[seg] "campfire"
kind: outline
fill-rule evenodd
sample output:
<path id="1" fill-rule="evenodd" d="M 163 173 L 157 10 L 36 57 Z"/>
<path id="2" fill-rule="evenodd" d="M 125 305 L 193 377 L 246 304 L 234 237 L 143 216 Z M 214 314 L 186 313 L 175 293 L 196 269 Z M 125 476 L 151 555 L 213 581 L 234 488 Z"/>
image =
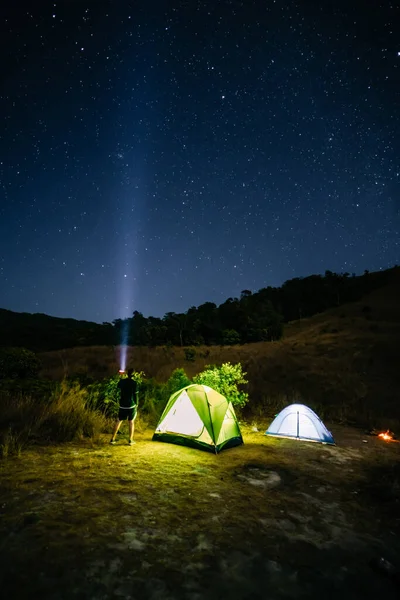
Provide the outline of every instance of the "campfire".
<path id="1" fill-rule="evenodd" d="M 391 441 L 393 440 L 393 436 L 391 432 L 388 429 L 386 432 L 382 432 L 378 434 L 378 437 L 386 441 Z"/>

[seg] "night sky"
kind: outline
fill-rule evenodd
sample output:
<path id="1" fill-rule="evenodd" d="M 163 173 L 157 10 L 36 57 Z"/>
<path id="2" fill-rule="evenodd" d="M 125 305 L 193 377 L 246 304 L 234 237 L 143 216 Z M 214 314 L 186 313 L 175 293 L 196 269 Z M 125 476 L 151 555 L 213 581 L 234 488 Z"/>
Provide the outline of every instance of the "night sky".
<path id="1" fill-rule="evenodd" d="M 168 311 L 181 312 L 208 301 L 220 304 L 244 290 L 281 285 L 285 280 L 326 271 L 357 273 L 388 268 L 400 262 L 400 14 L 398 2 L 245 0 L 239 1 L 104 1 L 22 2 L 16 0 L 1 8 L 0 167 L 0 308 L 103 322 L 131 315 L 135 309 L 147 316 L 162 316 Z"/>

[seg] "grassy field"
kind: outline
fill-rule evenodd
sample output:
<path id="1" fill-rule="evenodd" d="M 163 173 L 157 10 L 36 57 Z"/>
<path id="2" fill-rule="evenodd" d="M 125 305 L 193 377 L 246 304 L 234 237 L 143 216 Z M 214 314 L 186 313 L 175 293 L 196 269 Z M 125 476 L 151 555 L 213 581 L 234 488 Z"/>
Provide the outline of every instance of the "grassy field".
<path id="1" fill-rule="evenodd" d="M 206 600 L 317 599 L 399 598 L 400 588 L 400 443 L 387 443 L 366 433 L 367 427 L 391 428 L 399 435 L 400 412 L 397 349 L 400 332 L 400 282 L 396 281 L 351 304 L 288 325 L 280 342 L 224 347 L 168 348 L 129 348 L 132 367 L 159 382 L 165 382 L 176 367 L 183 367 L 191 377 L 208 365 L 240 362 L 247 374 L 250 403 L 240 416 L 245 444 L 216 456 L 197 450 L 151 441 L 158 405 L 141 403 L 155 410 L 139 411 L 135 446 L 129 448 L 125 428 L 116 446 L 109 446 L 111 425 L 104 415 L 92 409 L 89 389 L 62 378 L 103 379 L 115 374 L 119 367 L 119 349 L 111 347 L 78 348 L 42 354 L 42 376 L 61 381 L 49 395 L 40 391 L 40 382 L 16 395 L 6 386 L 0 392 L 0 588 L 3 597 L 21 600 L 36 597 L 46 600 L 148 600 Z M 337 447 L 264 437 L 263 433 L 276 411 L 295 400 L 313 407 L 334 433 Z"/>
<path id="2" fill-rule="evenodd" d="M 19 600 L 36 597 L 46 600 L 79 599 L 219 600 L 223 598 L 242 600 L 301 598 L 373 598 L 384 595 L 387 600 L 399 598 L 399 577 L 373 567 L 382 556 L 397 568 L 400 564 L 400 443 L 387 443 L 351 428 L 331 427 L 338 446 L 332 447 L 316 444 L 269 438 L 263 435 L 267 422 L 258 422 L 259 432 L 249 425 L 241 425 L 245 444 L 216 456 L 201 451 L 151 441 L 152 429 L 143 429 L 136 434 L 137 445 L 129 448 L 124 428 L 116 446 L 110 446 L 106 435 L 96 444 L 89 441 L 33 447 L 18 458 L 0 461 L 0 545 L 2 597 Z"/>
<path id="3" fill-rule="evenodd" d="M 248 375 L 250 400 L 249 409 L 255 416 L 269 416 L 295 399 L 302 401 L 316 410 L 321 417 L 343 423 L 396 429 L 400 422 L 400 406 L 397 393 L 400 388 L 400 373 L 397 356 L 400 336 L 400 281 L 396 275 L 391 284 L 368 295 L 360 302 L 348 304 L 304 320 L 286 325 L 284 338 L 278 342 L 219 347 L 195 347 L 193 360 L 188 360 L 187 349 L 162 347 L 154 348 L 130 348 L 130 361 L 134 368 L 162 382 L 167 380 L 175 368 L 184 367 L 189 376 L 193 376 L 209 364 L 220 364 L 227 361 L 240 362 Z M 102 378 L 115 374 L 119 367 L 119 349 L 111 347 L 89 347 L 72 349 L 42 354 L 43 375 L 54 379 L 76 375 Z"/>

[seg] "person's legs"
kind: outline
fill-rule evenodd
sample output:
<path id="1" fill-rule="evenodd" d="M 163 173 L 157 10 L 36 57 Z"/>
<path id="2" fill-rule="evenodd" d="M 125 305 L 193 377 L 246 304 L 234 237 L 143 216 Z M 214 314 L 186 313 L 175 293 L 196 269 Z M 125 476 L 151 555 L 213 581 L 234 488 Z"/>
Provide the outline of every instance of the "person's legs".
<path id="1" fill-rule="evenodd" d="M 130 420 L 128 421 L 129 425 L 129 440 L 130 442 L 133 441 L 134 429 L 134 420 Z"/>
<path id="2" fill-rule="evenodd" d="M 111 442 L 114 442 L 119 429 L 122 422 L 122 420 L 117 420 L 114 430 L 112 435 Z"/>

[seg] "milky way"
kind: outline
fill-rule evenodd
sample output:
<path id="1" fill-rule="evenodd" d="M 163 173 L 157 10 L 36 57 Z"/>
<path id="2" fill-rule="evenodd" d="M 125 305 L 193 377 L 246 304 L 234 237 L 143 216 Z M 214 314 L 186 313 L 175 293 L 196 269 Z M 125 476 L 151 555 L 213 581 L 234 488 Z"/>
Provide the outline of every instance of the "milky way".
<path id="1" fill-rule="evenodd" d="M 327 2 L 84 2 L 66 1 L 1 8 L 0 169 L 0 308 L 109 322 L 137 310 L 158 317 L 169 311 L 181 312 L 208 301 L 220 304 L 231 296 L 326 270 L 354 273 L 387 268 L 399 262 L 400 200 L 400 12 L 395 3 Z"/>

